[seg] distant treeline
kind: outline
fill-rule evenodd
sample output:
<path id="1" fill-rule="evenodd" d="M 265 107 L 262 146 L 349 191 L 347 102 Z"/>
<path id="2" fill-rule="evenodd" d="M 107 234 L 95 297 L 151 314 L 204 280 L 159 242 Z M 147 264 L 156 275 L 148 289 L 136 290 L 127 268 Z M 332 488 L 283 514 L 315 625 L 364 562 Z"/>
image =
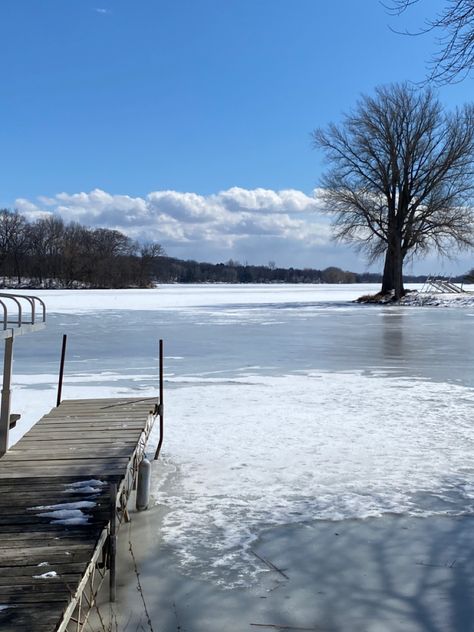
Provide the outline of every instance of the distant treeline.
<path id="1" fill-rule="evenodd" d="M 145 287 L 151 285 L 153 278 L 151 263 L 164 252 L 159 244 L 139 244 L 119 231 L 101 228 L 91 229 L 74 222 L 66 223 L 60 218 L 51 216 L 31 222 L 18 212 L 1 209 L 0 214 L 0 273 L 6 286 L 25 285 L 32 287 L 87 287 L 104 288 Z"/>
<path id="2" fill-rule="evenodd" d="M 367 272 L 361 274 L 343 270 L 337 267 L 329 267 L 322 270 L 309 268 L 284 268 L 276 267 L 272 262 L 268 265 L 253 265 L 243 264 L 231 260 L 226 263 L 211 264 L 188 260 L 183 260 L 162 256 L 151 263 L 154 279 L 166 283 L 172 282 L 185 283 L 201 283 L 206 282 L 215 283 L 219 282 L 224 283 L 377 283 L 381 282 L 381 275 Z M 418 276 L 414 277 L 406 277 L 407 282 L 422 282 L 426 281 L 426 276 Z"/>
<path id="3" fill-rule="evenodd" d="M 31 222 L 18 212 L 5 209 L 0 211 L 0 273 L 4 286 L 117 288 L 136 287 L 148 287 L 157 282 L 167 283 L 381 283 L 381 275 L 367 272 L 361 274 L 343 270 L 337 267 L 329 267 L 322 270 L 309 268 L 278 268 L 272 261 L 267 265 L 249 265 L 230 260 L 225 263 L 212 264 L 167 257 L 161 244 L 153 243 L 140 244 L 119 231 L 102 228 L 89 228 L 75 222 L 65 223 L 61 218 L 50 216 Z M 405 282 L 424 282 L 427 276 L 406 276 Z"/>

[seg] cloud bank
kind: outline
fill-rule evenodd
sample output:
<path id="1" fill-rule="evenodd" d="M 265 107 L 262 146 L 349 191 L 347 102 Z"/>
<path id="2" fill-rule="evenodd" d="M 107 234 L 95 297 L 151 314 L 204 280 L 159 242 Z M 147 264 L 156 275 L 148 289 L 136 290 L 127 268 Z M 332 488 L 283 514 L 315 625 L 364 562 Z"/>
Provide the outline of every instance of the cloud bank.
<path id="1" fill-rule="evenodd" d="M 368 269 L 366 259 L 347 246 L 332 242 L 330 219 L 321 213 L 317 189 L 308 195 L 298 189 L 275 190 L 259 188 L 251 190 L 233 186 L 227 190 L 208 195 L 170 190 L 154 191 L 143 197 L 112 194 L 100 189 L 77 193 L 59 193 L 51 197 L 41 196 L 34 200 L 18 198 L 14 206 L 31 220 L 51 214 L 59 215 L 66 221 L 76 221 L 92 227 L 100 226 L 117 229 L 140 241 L 156 241 L 162 244 L 170 256 L 216 263 L 232 259 L 251 264 L 267 264 L 270 260 L 283 267 L 309 267 L 322 269 L 334 265 L 348 270 L 361 271 Z M 469 253 L 454 261 L 439 260 L 433 255 L 406 265 L 406 273 L 459 274 L 473 267 Z M 383 264 L 377 263 L 369 269 L 380 272 Z"/>
<path id="2" fill-rule="evenodd" d="M 319 212 L 320 207 L 316 190 L 310 195 L 294 189 L 277 191 L 260 188 L 250 190 L 238 187 L 209 195 L 169 190 L 154 191 L 143 197 L 112 194 L 100 189 L 78 193 L 59 193 L 51 197 L 40 196 L 34 201 L 22 198 L 16 200 L 15 207 L 31 219 L 51 214 L 59 215 L 66 221 L 76 221 L 89 226 L 101 226 L 121 230 L 134 239 L 160 241 L 170 255 L 216 262 L 234 258 L 251 263 L 266 263 L 272 259 L 279 265 L 322 267 L 335 264 L 331 259 L 336 247 L 331 242 L 330 220 Z"/>

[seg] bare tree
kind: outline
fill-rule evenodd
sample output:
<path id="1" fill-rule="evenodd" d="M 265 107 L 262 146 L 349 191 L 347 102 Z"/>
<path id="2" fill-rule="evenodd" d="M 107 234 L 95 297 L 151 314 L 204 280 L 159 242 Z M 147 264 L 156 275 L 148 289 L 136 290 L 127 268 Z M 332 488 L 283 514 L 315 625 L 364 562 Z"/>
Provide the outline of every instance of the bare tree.
<path id="1" fill-rule="evenodd" d="M 432 18 L 427 18 L 423 27 L 414 33 L 404 32 L 410 35 L 419 35 L 429 32 L 441 33 L 438 39 L 438 50 L 433 56 L 429 68 L 428 80 L 441 84 L 460 81 L 474 68 L 474 0 L 445 0 L 445 6 L 443 10 Z M 389 0 L 386 6 L 392 14 L 400 15 L 413 5 L 417 4 L 420 0 Z"/>
<path id="2" fill-rule="evenodd" d="M 60 218 L 52 215 L 37 220 L 30 225 L 31 252 L 32 260 L 32 276 L 38 280 L 40 287 L 48 276 L 50 280 L 60 276 L 65 228 L 64 221 Z"/>
<path id="3" fill-rule="evenodd" d="M 322 179 L 322 197 L 325 210 L 335 216 L 335 238 L 356 245 L 367 253 L 370 261 L 385 256 L 382 289 L 383 294 L 393 291 L 397 299 L 403 295 L 403 263 L 409 255 L 421 254 L 433 248 L 443 255 L 450 255 L 454 246 L 459 248 L 474 246 L 474 213 L 469 205 L 473 191 L 474 143 L 474 107 L 468 106 L 446 115 L 431 89 L 418 91 L 404 83 L 378 88 L 374 97 L 363 96 L 352 113 L 345 115 L 341 125 L 330 124 L 326 130 L 318 129 L 313 133 L 315 146 L 323 150 L 331 166 Z"/>
<path id="4" fill-rule="evenodd" d="M 10 211 L 7 209 L 0 210 L 0 262 L 10 264 L 10 272 L 16 275 L 18 284 L 20 284 L 22 275 L 24 259 L 30 245 L 30 239 L 28 225 L 26 219 L 16 211 Z"/>
<path id="5" fill-rule="evenodd" d="M 0 209 L 0 270 L 6 283 L 12 284 L 12 280 L 6 278 L 15 275 L 19 285 L 25 275 L 38 285 L 60 284 L 69 287 L 76 287 L 80 285 L 91 287 L 146 287 L 151 284 L 154 271 L 149 262 L 156 263 L 165 253 L 161 245 L 156 243 L 145 244 L 141 247 L 136 241 L 117 230 L 102 228 L 89 228 L 75 222 L 65 224 L 61 218 L 51 215 L 30 223 L 22 214 L 8 209 Z"/>
<path id="6" fill-rule="evenodd" d="M 140 257 L 145 258 L 154 259 L 160 257 L 167 255 L 166 254 L 164 247 L 160 244 L 156 242 L 146 242 L 140 246 Z"/>
<path id="7" fill-rule="evenodd" d="M 97 250 L 97 255 L 101 255 L 104 257 L 131 256 L 136 254 L 138 245 L 129 237 L 117 230 L 101 228 L 97 228 L 92 231 L 92 234 L 94 249 Z"/>

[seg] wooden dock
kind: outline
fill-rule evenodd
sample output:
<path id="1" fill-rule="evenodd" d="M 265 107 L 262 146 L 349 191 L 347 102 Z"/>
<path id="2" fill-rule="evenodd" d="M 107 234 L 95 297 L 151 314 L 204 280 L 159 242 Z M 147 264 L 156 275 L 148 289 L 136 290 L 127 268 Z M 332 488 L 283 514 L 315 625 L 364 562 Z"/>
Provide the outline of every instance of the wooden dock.
<path id="1" fill-rule="evenodd" d="M 62 632 L 82 629 L 94 604 L 98 589 L 114 563 L 115 534 L 123 520 L 127 520 L 127 504 L 157 411 L 157 399 L 124 399 L 66 400 L 44 417 L 13 447 L 0 460 L 0 632 Z"/>

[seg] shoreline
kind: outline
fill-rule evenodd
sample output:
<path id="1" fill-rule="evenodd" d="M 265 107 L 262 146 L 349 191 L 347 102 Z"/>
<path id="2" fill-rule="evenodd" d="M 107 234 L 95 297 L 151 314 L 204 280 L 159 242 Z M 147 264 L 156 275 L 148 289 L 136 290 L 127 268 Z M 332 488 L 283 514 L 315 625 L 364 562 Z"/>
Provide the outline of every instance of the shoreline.
<path id="1" fill-rule="evenodd" d="M 135 288 L 121 289 L 34 289 L 35 295 L 47 301 L 48 314 L 82 313 L 83 311 L 164 310 L 232 306 L 241 305 L 268 307 L 276 302 L 280 304 L 288 304 L 294 307 L 320 304 L 333 305 L 346 303 L 354 306 L 399 307 L 474 307 L 474 289 L 459 293 L 421 292 L 421 284 L 406 284 L 407 293 L 399 302 L 388 296 L 377 298 L 380 286 L 376 284 L 333 284 L 287 283 L 275 284 L 257 283 L 239 284 L 217 283 L 184 284 L 172 283 L 144 289 Z M 28 294 L 30 290 L 15 290 L 17 294 Z"/>
<path id="2" fill-rule="evenodd" d="M 386 307 L 474 307 L 474 290 L 467 290 L 457 293 L 425 292 L 411 289 L 401 299 L 395 300 L 393 296 L 376 294 L 372 295 L 364 295 L 354 300 L 353 303 L 363 306 Z"/>

